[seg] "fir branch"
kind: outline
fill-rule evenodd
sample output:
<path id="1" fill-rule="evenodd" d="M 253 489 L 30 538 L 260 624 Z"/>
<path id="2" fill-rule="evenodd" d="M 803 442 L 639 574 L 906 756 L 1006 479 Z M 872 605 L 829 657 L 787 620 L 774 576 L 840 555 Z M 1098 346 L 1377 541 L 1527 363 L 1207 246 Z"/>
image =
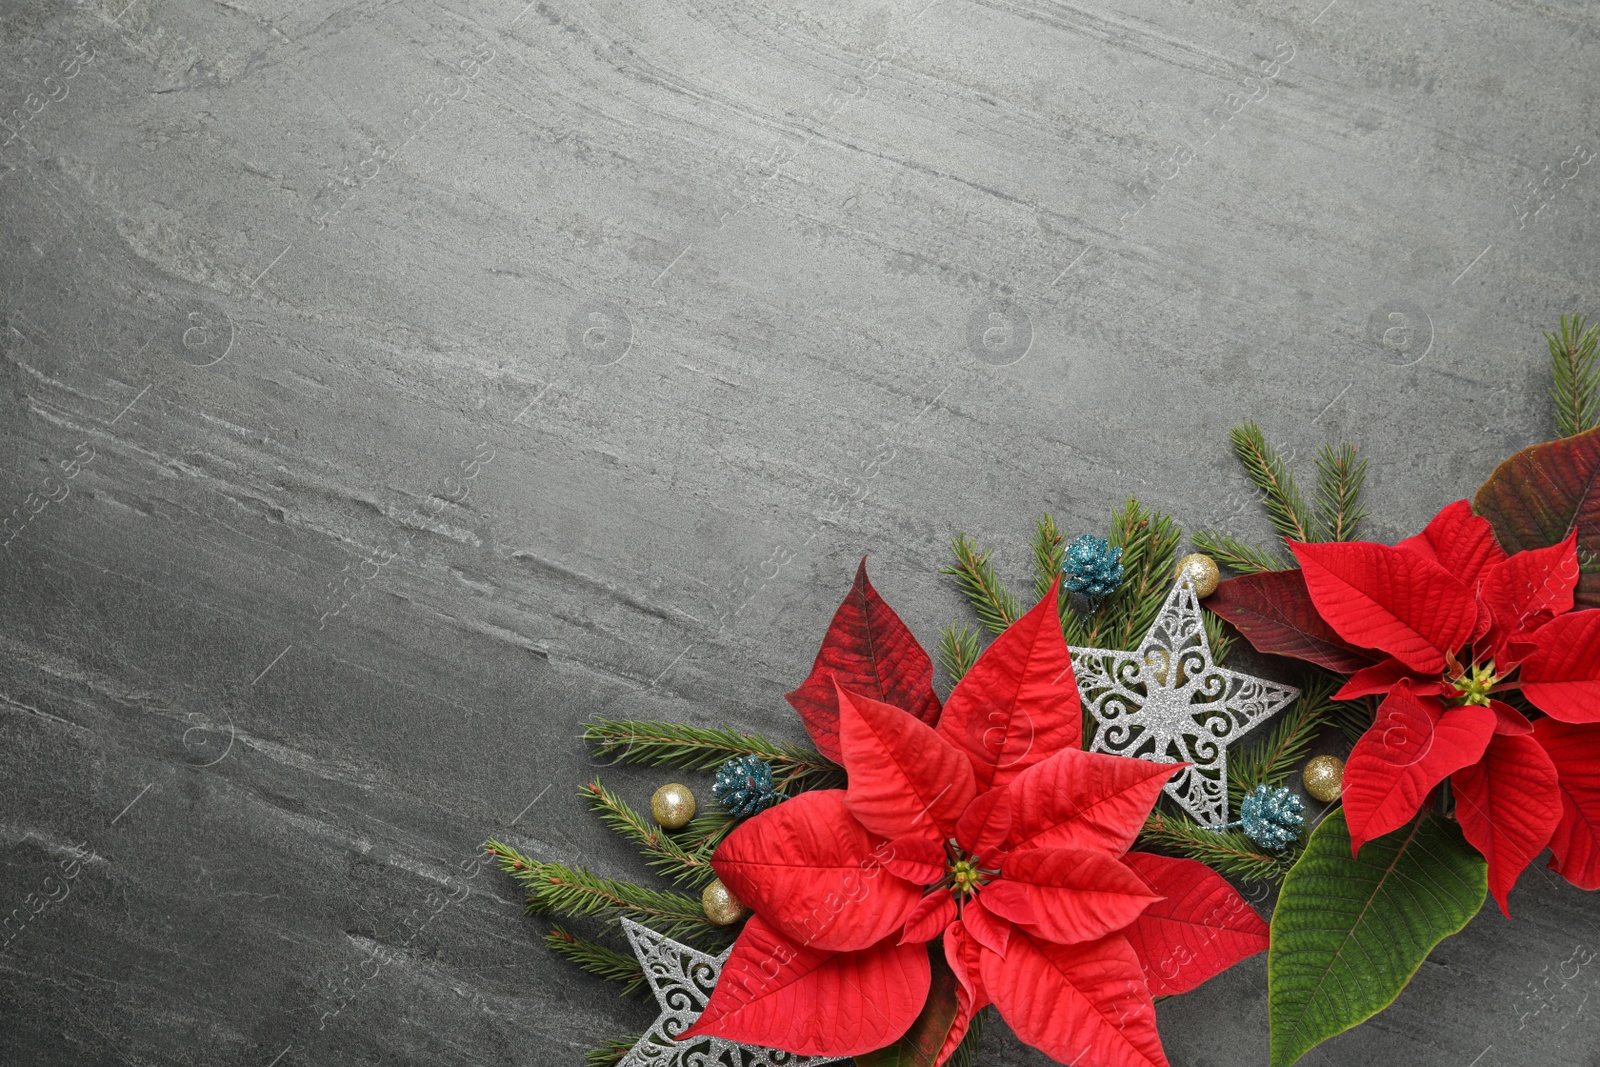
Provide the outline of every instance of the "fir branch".
<path id="1" fill-rule="evenodd" d="M 1320 449 L 1317 463 L 1318 467 L 1317 510 L 1319 522 L 1318 532 L 1322 540 L 1340 542 L 1357 540 L 1361 523 L 1369 513 L 1360 504 L 1361 491 L 1366 477 L 1367 462 L 1364 458 L 1358 462 L 1355 446 L 1347 444 L 1336 447 L 1325 443 Z"/>
<path id="2" fill-rule="evenodd" d="M 952 624 L 940 629 L 940 641 L 938 651 L 939 663 L 953 684 L 959 681 L 976 661 L 981 652 L 978 635 L 965 624 Z"/>
<path id="3" fill-rule="evenodd" d="M 527 910 L 530 914 L 551 912 L 571 918 L 600 914 L 609 917 L 626 916 L 672 938 L 698 944 L 726 944 L 729 934 L 709 921 L 698 899 L 680 893 L 656 890 L 598 876 L 585 869 L 532 860 L 502 842 L 491 840 L 484 845 L 503 871 L 511 875 L 527 891 Z"/>
<path id="4" fill-rule="evenodd" d="M 944 1067 L 974 1067 L 990 1009 L 988 1005 L 976 1012 L 971 1020 L 967 1033 L 946 1062 Z"/>
<path id="5" fill-rule="evenodd" d="M 1216 664 L 1223 666 L 1237 639 L 1228 629 L 1221 618 L 1209 611 L 1203 611 L 1202 617 L 1208 643 L 1211 649 L 1212 657 Z"/>
<path id="6" fill-rule="evenodd" d="M 586 1056 L 586 1067 L 617 1067 L 640 1038 L 638 1037 L 618 1039 L 610 1039 L 602 1047 L 589 1051 Z"/>
<path id="7" fill-rule="evenodd" d="M 1568 437 L 1588 431 L 1600 424 L 1600 325 L 1586 327 L 1584 316 L 1574 314 L 1561 317 L 1558 334 L 1545 333 L 1551 356 L 1553 378 L 1551 392 L 1557 408 L 1557 425 L 1561 436 Z"/>
<path id="8" fill-rule="evenodd" d="M 1209 555 L 1225 568 L 1241 574 L 1247 574 L 1294 568 L 1298 564 L 1291 558 L 1283 558 L 1268 551 L 1256 548 L 1221 530 L 1198 530 L 1191 535 L 1191 540 L 1196 550 Z"/>
<path id="9" fill-rule="evenodd" d="M 1065 553 L 1064 538 L 1051 515 L 1047 513 L 1037 522 L 1033 543 L 1035 567 L 1035 601 L 1043 599 L 1052 584 L 1061 576 Z"/>
<path id="10" fill-rule="evenodd" d="M 1328 716 L 1328 721 L 1335 726 L 1350 744 L 1354 745 L 1373 724 L 1376 716 L 1375 700 L 1368 697 L 1355 700 L 1330 700 L 1331 707 Z M 1336 678 L 1336 683 L 1343 680 Z"/>
<path id="11" fill-rule="evenodd" d="M 951 549 L 958 562 L 953 566 L 942 569 L 941 573 L 955 576 L 959 587 L 972 604 L 982 622 L 992 633 L 999 634 L 1022 615 L 1022 609 L 1016 599 L 1003 585 L 995 574 L 987 552 L 980 553 L 971 540 L 963 533 L 952 540 Z"/>
<path id="12" fill-rule="evenodd" d="M 637 958 L 575 935 L 558 925 L 554 925 L 544 939 L 547 947 L 587 971 L 607 980 L 623 984 L 622 995 L 631 995 L 645 989 L 646 983 L 642 965 Z"/>
<path id="13" fill-rule="evenodd" d="M 1114 511 L 1108 539 L 1111 545 L 1123 548 L 1124 582 L 1092 617 L 1088 630 L 1090 647 L 1129 650 L 1136 648 L 1152 625 L 1173 585 L 1181 532 L 1168 515 L 1146 510 L 1136 498 L 1130 498 L 1123 507 Z"/>
<path id="14" fill-rule="evenodd" d="M 1316 524 L 1312 513 L 1286 465 L 1277 452 L 1266 440 L 1259 426 L 1252 421 L 1234 427 L 1230 434 L 1233 446 L 1251 480 L 1264 494 L 1264 503 L 1274 526 L 1281 536 L 1301 542 L 1316 541 Z"/>
<path id="15" fill-rule="evenodd" d="M 592 810 L 596 811 L 607 826 L 636 845 L 645 853 L 647 865 L 676 884 L 701 889 L 716 876 L 709 863 L 710 852 L 698 850 L 691 852 L 651 819 L 634 810 L 619 796 L 607 788 L 597 778 L 579 790 L 579 795 L 589 801 Z"/>
<path id="16" fill-rule="evenodd" d="M 676 837 L 677 843 L 693 854 L 709 857 L 720 843 L 739 824 L 739 819 L 719 808 L 695 816 L 691 821 Z"/>
<path id="17" fill-rule="evenodd" d="M 621 763 L 665 765 L 694 770 L 712 770 L 731 757 L 755 754 L 772 765 L 778 789 L 787 795 L 809 789 L 841 787 L 844 783 L 843 770 L 812 749 L 787 743 L 773 742 L 758 735 L 667 722 L 600 719 L 585 725 L 583 739 L 595 744 L 595 755 Z"/>
<path id="18" fill-rule="evenodd" d="M 1335 702 L 1331 698 L 1339 683 L 1332 676 L 1321 674 L 1311 680 L 1290 707 L 1278 715 L 1264 740 L 1230 751 L 1228 762 L 1229 803 L 1236 812 L 1244 796 L 1258 785 L 1280 786 L 1300 768 L 1322 728 L 1332 720 Z"/>
<path id="19" fill-rule="evenodd" d="M 1183 817 L 1173 817 L 1158 811 L 1151 813 L 1142 832 L 1142 839 L 1205 863 L 1221 874 L 1238 879 L 1267 881 L 1276 885 L 1293 865 L 1300 852 L 1299 845 L 1278 853 L 1265 852 L 1240 831 L 1210 831 Z"/>

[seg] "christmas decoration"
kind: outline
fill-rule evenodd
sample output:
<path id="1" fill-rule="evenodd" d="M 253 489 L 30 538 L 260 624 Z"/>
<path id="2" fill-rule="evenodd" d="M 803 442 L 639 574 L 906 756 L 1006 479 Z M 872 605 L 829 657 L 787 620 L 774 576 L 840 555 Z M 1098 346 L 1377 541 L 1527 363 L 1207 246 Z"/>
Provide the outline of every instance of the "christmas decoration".
<path id="1" fill-rule="evenodd" d="M 696 803 L 693 793 L 688 787 L 678 783 L 668 783 L 657 789 L 651 799 L 651 813 L 656 822 L 666 829 L 676 830 L 686 826 L 693 817 L 696 809 Z"/>
<path id="2" fill-rule="evenodd" d="M 1329 803 L 1339 799 L 1344 771 L 1344 761 L 1333 755 L 1320 755 L 1307 762 L 1302 775 L 1304 787 L 1309 795 L 1318 801 Z"/>
<path id="3" fill-rule="evenodd" d="M 1241 804 L 1241 819 L 1218 828 L 1223 829 L 1239 826 L 1250 839 L 1265 848 L 1280 852 L 1298 838 L 1304 825 L 1303 806 L 1299 798 L 1284 787 L 1273 788 L 1262 784 L 1245 796 Z"/>
<path id="4" fill-rule="evenodd" d="M 1067 548 L 1062 571 L 1066 587 L 1072 593 L 1083 596 L 1093 603 L 1097 603 L 1114 592 L 1123 579 L 1125 571 L 1121 561 L 1122 551 L 1121 547 L 1112 547 L 1105 538 L 1082 535 Z"/>
<path id="5" fill-rule="evenodd" d="M 733 924 L 748 916 L 750 912 L 734 895 L 721 880 L 717 879 L 706 885 L 701 895 L 701 904 L 707 918 L 715 925 L 725 927 Z"/>
<path id="6" fill-rule="evenodd" d="M 776 790 L 771 765 L 756 756 L 745 756 L 725 761 L 718 770 L 713 787 L 714 796 L 730 814 L 743 818 L 752 816 L 782 800 L 782 794 Z"/>
<path id="7" fill-rule="evenodd" d="M 1194 588 L 1196 596 L 1203 599 L 1211 595 L 1216 589 L 1220 580 L 1220 572 L 1215 560 L 1202 553 L 1191 553 L 1180 560 L 1174 578 L 1179 581 L 1188 580 Z"/>
<path id="8" fill-rule="evenodd" d="M 1189 763 L 1166 784 L 1166 791 L 1201 825 L 1227 823 L 1226 746 L 1293 701 L 1300 691 L 1219 667 L 1213 660 L 1193 586 L 1186 578 L 1174 585 L 1155 622 L 1136 652 L 1074 647 L 1071 651 L 1078 689 L 1098 725 L 1090 750 L 1166 763 Z"/>
<path id="9" fill-rule="evenodd" d="M 618 1067 L 699 1067 L 723 1063 L 739 1067 L 799 1067 L 827 1062 L 821 1059 L 747 1046 L 708 1036 L 689 1041 L 678 1040 L 702 1013 L 717 984 L 729 951 L 714 957 L 662 935 L 634 921 L 623 918 L 623 930 L 662 1013 L 650 1029 L 622 1056 Z"/>

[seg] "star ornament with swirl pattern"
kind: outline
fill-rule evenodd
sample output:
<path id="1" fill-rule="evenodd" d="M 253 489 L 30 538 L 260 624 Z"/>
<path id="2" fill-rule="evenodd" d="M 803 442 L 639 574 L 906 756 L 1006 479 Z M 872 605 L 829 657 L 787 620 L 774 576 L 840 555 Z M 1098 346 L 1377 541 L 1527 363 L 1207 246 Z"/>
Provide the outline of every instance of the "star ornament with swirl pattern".
<path id="1" fill-rule="evenodd" d="M 1132 652 L 1074 647 L 1070 649 L 1074 674 L 1083 704 L 1098 724 L 1089 751 L 1167 763 L 1190 763 L 1169 780 L 1164 790 L 1202 825 L 1215 826 L 1228 822 L 1227 747 L 1299 697 L 1299 690 L 1218 666 L 1212 655 L 1199 602 L 1191 582 L 1185 578 L 1176 583 L 1138 649 Z"/>
<path id="2" fill-rule="evenodd" d="M 662 1013 L 619 1063 L 617 1067 L 805 1067 L 835 1062 L 831 1057 L 807 1056 L 744 1045 L 710 1035 L 679 1042 L 678 1037 L 702 1015 L 731 949 L 715 957 L 678 942 L 624 917 L 621 922 L 633 952 L 637 956 Z"/>

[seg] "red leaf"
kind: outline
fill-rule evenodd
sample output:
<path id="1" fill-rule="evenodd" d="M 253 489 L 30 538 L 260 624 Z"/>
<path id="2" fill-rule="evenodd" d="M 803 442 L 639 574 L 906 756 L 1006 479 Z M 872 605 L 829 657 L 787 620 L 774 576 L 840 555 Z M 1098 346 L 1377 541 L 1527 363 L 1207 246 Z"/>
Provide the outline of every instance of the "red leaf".
<path id="1" fill-rule="evenodd" d="M 1014 928 L 1010 922 L 989 911 L 979 899 L 970 899 L 961 906 L 961 922 L 966 932 L 989 952 L 1004 956 Z"/>
<path id="2" fill-rule="evenodd" d="M 1404 663 L 1392 657 L 1357 671 L 1349 677 L 1335 695 L 1335 699 L 1350 700 L 1364 696 L 1386 693 L 1402 678 L 1411 679 L 1415 689 L 1423 679 L 1418 679 Z"/>
<path id="3" fill-rule="evenodd" d="M 925 943 L 940 935 L 957 917 L 958 909 L 953 896 L 947 891 L 934 891 L 923 898 L 908 918 L 899 941 L 903 943 Z"/>
<path id="4" fill-rule="evenodd" d="M 947 927 L 943 941 L 945 957 L 958 981 L 957 995 L 959 1011 L 957 1017 L 959 1027 L 954 1027 L 940 1051 L 938 1063 L 942 1064 L 955 1051 L 970 1025 L 971 1020 L 979 1010 L 991 1002 L 982 984 L 981 971 L 981 947 L 965 930 L 961 923 L 956 922 Z"/>
<path id="5" fill-rule="evenodd" d="M 1523 735 L 1532 733 L 1532 725 L 1523 713 L 1507 703 L 1497 700 L 1492 700 L 1490 706 L 1496 717 L 1495 730 L 1496 734 Z"/>
<path id="6" fill-rule="evenodd" d="M 800 716 L 820 754 L 839 762 L 838 713 L 835 685 L 894 705 L 931 725 L 939 720 L 939 703 L 932 687 L 932 661 L 906 626 L 868 581 L 864 557 L 851 590 L 834 615 L 806 682 L 785 696 Z"/>
<path id="7" fill-rule="evenodd" d="M 1534 735 L 1556 766 L 1562 801 L 1561 820 L 1550 842 L 1553 857 L 1550 866 L 1573 884 L 1585 890 L 1600 890 L 1600 725 L 1565 723 L 1545 717 L 1533 724 Z"/>
<path id="8" fill-rule="evenodd" d="M 1411 551 L 1369 542 L 1303 544 L 1291 542 L 1289 546 L 1301 563 L 1308 589 L 1321 616 L 1345 639 L 1359 645 L 1388 652 L 1414 670 L 1428 674 L 1442 672 L 1446 655 L 1470 641 L 1477 616 L 1476 600 L 1464 584 L 1436 564 Z"/>
<path id="9" fill-rule="evenodd" d="M 991 953 L 982 953 L 983 979 L 1001 1013 L 1018 1037 L 1059 1061 L 1079 1067 L 1168 1067 L 1156 1027 L 1154 1007 L 1143 978 L 1137 955 L 1124 937 L 1114 934 L 1095 942 L 1062 947 L 1018 931 L 1004 960 Z"/>
<path id="10" fill-rule="evenodd" d="M 1205 603 L 1206 608 L 1232 624 L 1258 652 L 1295 657 L 1346 675 L 1372 663 L 1375 655 L 1346 641 L 1319 615 L 1306 588 L 1304 576 L 1298 569 L 1246 575 L 1222 581 Z"/>
<path id="11" fill-rule="evenodd" d="M 1445 710 L 1437 699 L 1415 697 L 1408 681 L 1399 682 L 1381 706 L 1374 723 L 1356 743 L 1346 763 L 1341 795 L 1355 855 L 1364 843 L 1395 830 L 1410 820 L 1435 786 L 1453 772 L 1480 759 L 1494 731 L 1496 716 L 1488 707 L 1467 706 Z"/>
<path id="12" fill-rule="evenodd" d="M 986 901 L 992 889 L 1002 885 L 1025 886 L 1037 919 L 1024 919 L 997 908 L 997 912 L 1016 922 L 1032 924 L 1030 932 L 1049 941 L 1066 944 L 1095 940 L 1129 925 L 1148 907 L 1159 898 L 1135 872 L 1107 852 L 1062 848 L 1038 848 L 1006 855 L 1000 881 L 982 891 Z"/>
<path id="13" fill-rule="evenodd" d="M 1534 633 L 1532 639 L 1538 648 L 1522 662 L 1520 678 L 1524 696 L 1543 711 L 1562 721 L 1583 723 L 1600 721 L 1600 610 L 1587 610 L 1558 616 Z"/>
<path id="14" fill-rule="evenodd" d="M 980 893 L 984 906 L 997 916 L 1013 923 L 1033 924 L 1039 921 L 1041 917 L 1027 888 L 1015 881 L 1008 879 L 997 879 L 983 886 Z"/>
<path id="15" fill-rule="evenodd" d="M 938 947 L 930 945 L 931 983 L 927 1000 L 918 1016 L 906 1033 L 888 1047 L 866 1054 L 858 1054 L 854 1059 L 854 1067 L 936 1067 L 947 1054 L 944 1050 L 954 1034 L 957 1045 L 971 1022 L 970 1012 L 963 1015 L 962 992 L 959 980 Z M 749 1055 L 725 1054 L 721 1062 L 726 1064 L 736 1059 L 746 1063 Z"/>
<path id="16" fill-rule="evenodd" d="M 805 792 L 744 822 L 719 845 L 712 859 L 712 868 L 735 896 L 796 943 L 820 950 L 845 951 L 864 949 L 901 927 L 923 893 L 916 887 L 882 868 L 889 850 L 848 813 L 842 789 Z"/>
<path id="17" fill-rule="evenodd" d="M 887 940 L 862 951 L 831 953 L 796 944 L 756 915 L 747 921 L 703 1014 L 679 1039 L 705 1034 L 745 1044 L 784 1049 L 801 1055 L 850 1056 L 881 1048 L 901 1036 L 916 1019 L 928 995 L 931 977 L 928 953 L 922 944 L 896 945 Z"/>
<path id="18" fill-rule="evenodd" d="M 1450 775 L 1456 801 L 1456 817 L 1466 838 L 1488 861 L 1488 886 L 1506 917 L 1510 918 L 1507 896 L 1524 868 L 1548 844 L 1561 818 L 1561 801 L 1556 768 L 1542 746 L 1531 736 L 1495 732 L 1480 760 Z"/>
<path id="19" fill-rule="evenodd" d="M 945 875 L 948 864 L 948 858 L 942 845 L 939 841 L 916 835 L 909 835 L 890 842 L 882 861 L 885 869 L 915 885 L 926 886 L 938 881 Z"/>
<path id="20" fill-rule="evenodd" d="M 981 858 L 986 865 L 991 864 L 995 854 L 1007 839 L 1011 825 L 1012 798 L 1009 789 L 997 789 L 979 795 L 968 807 L 959 819 L 954 836 L 961 847 Z"/>
<path id="21" fill-rule="evenodd" d="M 1254 909 L 1224 878 L 1200 862 L 1131 851 L 1122 860 L 1141 876 L 1152 891 L 1165 897 L 1151 905 L 1123 932 L 1138 955 L 1152 997 L 1185 993 L 1236 963 L 1269 948 L 1269 928 Z"/>
<path id="22" fill-rule="evenodd" d="M 1554 545 L 1576 531 L 1579 557 L 1591 561 L 1583 565 L 1575 596 L 1578 608 L 1600 608 L 1600 565 L 1594 562 L 1600 555 L 1600 428 L 1579 435 L 1526 448 L 1502 462 L 1474 497 L 1474 509 L 1491 523 L 1502 547 L 1512 553 Z"/>
<path id="23" fill-rule="evenodd" d="M 1579 573 L 1575 535 L 1551 547 L 1520 552 L 1491 568 L 1485 575 L 1480 594 L 1493 612 L 1497 645 L 1511 637 L 1536 630 L 1554 616 L 1571 611 L 1574 605 L 1573 592 Z"/>
<path id="24" fill-rule="evenodd" d="M 1012 798 L 1010 849 L 1021 850 L 1042 847 L 1093 848 L 1120 854 L 1130 847 L 1168 780 L 1188 764 L 1165 764 L 1069 749 L 1025 771 L 1008 788 Z"/>
<path id="25" fill-rule="evenodd" d="M 853 696 L 841 688 L 837 694 L 843 764 L 847 772 L 846 806 L 863 826 L 882 837 L 895 838 L 915 834 L 937 840 L 948 837 L 978 790 L 967 754 L 951 745 L 931 727 L 901 709 L 866 696 Z"/>
<path id="26" fill-rule="evenodd" d="M 970 756 L 980 789 L 999 788 L 1030 767 L 1064 749 L 1081 747 L 1081 705 L 1057 611 L 1057 579 L 1043 599 L 1019 620 L 1011 625 L 986 649 L 950 695 L 938 731 Z"/>
<path id="27" fill-rule="evenodd" d="M 1466 499 L 1448 505 L 1438 513 L 1421 534 L 1401 541 L 1395 547 L 1419 553 L 1459 579 L 1470 590 L 1475 590 L 1487 569 L 1505 560 L 1506 554 L 1495 539 L 1493 528 L 1488 521 L 1471 513 L 1471 506 Z"/>

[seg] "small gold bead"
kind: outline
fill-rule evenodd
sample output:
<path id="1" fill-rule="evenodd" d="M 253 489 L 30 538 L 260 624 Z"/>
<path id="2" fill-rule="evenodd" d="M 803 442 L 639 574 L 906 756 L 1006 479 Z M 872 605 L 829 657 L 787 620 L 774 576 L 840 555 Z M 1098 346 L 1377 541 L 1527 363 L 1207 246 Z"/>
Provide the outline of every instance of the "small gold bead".
<path id="1" fill-rule="evenodd" d="M 701 901 L 703 910 L 709 921 L 718 926 L 728 926 L 737 922 L 749 914 L 749 909 L 733 895 L 718 878 L 707 885 L 702 893 Z"/>
<path id="2" fill-rule="evenodd" d="M 1338 799 L 1341 795 L 1344 761 L 1333 755 L 1321 755 L 1309 760 L 1303 771 L 1303 782 L 1309 795 L 1321 802 L 1330 803 Z"/>
<path id="3" fill-rule="evenodd" d="M 1216 562 L 1210 557 L 1201 553 L 1192 553 L 1179 560 L 1174 580 L 1189 579 L 1198 598 L 1205 598 L 1215 591 L 1220 581 L 1220 573 Z"/>
<path id="4" fill-rule="evenodd" d="M 688 787 L 678 783 L 669 783 L 659 788 L 651 797 L 651 811 L 654 818 L 662 827 L 671 830 L 681 829 L 694 817 L 696 807 L 695 797 Z"/>

